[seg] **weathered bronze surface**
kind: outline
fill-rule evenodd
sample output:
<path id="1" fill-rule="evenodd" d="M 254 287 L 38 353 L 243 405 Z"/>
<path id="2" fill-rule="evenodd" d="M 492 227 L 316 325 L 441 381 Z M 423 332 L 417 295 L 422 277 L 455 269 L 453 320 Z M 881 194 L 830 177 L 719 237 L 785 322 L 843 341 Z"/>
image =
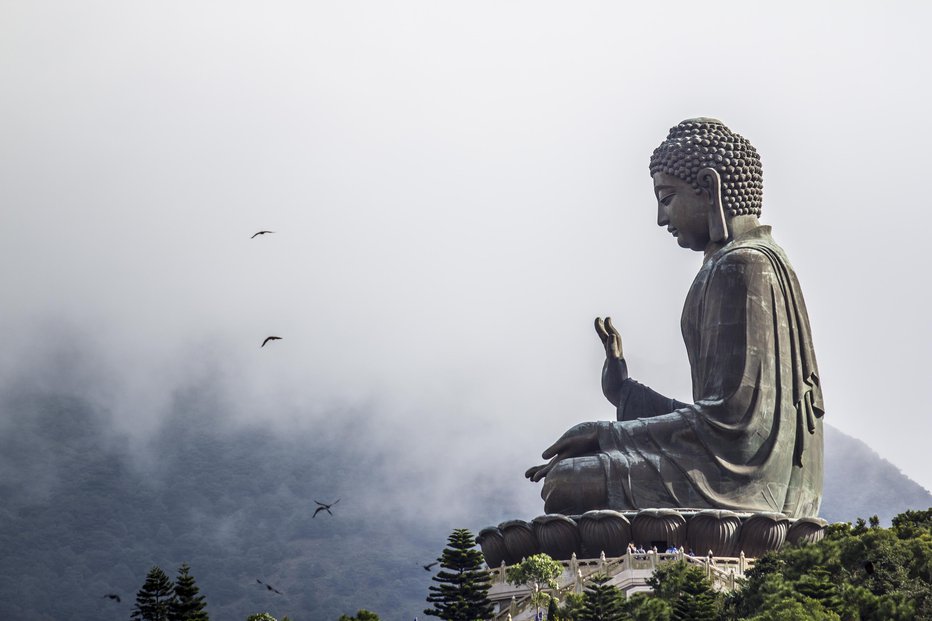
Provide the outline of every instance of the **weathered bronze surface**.
<path id="1" fill-rule="evenodd" d="M 607 353 L 602 376 L 603 393 L 617 409 L 617 421 L 584 422 L 573 427 L 542 454 L 549 463 L 530 468 L 525 475 L 533 481 L 545 480 L 542 492 L 547 513 L 578 514 L 597 509 L 689 508 L 781 513 L 790 517 L 817 516 L 821 500 L 823 472 L 822 396 L 806 308 L 797 278 L 783 250 L 772 240 L 770 227 L 761 225 L 762 183 L 760 158 L 752 145 L 718 121 L 704 118 L 687 120 L 674 127 L 652 156 L 650 166 L 658 207 L 658 225 L 666 227 L 681 247 L 704 253 L 704 262 L 687 296 L 680 324 L 692 373 L 693 403 L 687 404 L 663 396 L 629 377 L 620 335 L 609 318 L 596 320 L 596 330 Z"/>

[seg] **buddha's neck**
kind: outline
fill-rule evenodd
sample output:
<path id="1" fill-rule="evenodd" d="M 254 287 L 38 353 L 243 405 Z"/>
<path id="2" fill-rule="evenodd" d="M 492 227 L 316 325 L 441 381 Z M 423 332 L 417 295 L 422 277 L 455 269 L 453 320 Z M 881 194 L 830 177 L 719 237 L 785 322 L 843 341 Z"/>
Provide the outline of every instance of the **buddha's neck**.
<path id="1" fill-rule="evenodd" d="M 720 249 L 731 240 L 742 235 L 747 232 L 760 226 L 760 222 L 756 215 L 743 215 L 726 219 L 726 224 L 729 234 L 728 240 L 724 242 L 710 242 L 706 247 L 704 253 L 704 261 L 708 261 L 714 253 Z"/>

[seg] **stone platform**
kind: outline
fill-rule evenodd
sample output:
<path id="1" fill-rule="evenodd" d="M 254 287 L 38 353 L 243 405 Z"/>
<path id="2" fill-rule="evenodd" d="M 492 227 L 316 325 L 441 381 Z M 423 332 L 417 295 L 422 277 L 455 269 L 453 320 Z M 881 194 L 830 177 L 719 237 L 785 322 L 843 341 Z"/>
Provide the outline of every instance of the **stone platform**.
<path id="1" fill-rule="evenodd" d="M 703 570 L 715 590 L 731 592 L 740 584 L 747 570 L 753 567 L 754 559 L 721 557 L 690 556 L 681 551 L 673 553 L 655 553 L 651 550 L 642 554 L 629 552 L 618 558 L 577 559 L 574 555 L 569 561 L 560 561 L 563 571 L 556 579 L 557 587 L 549 592 L 562 601 L 568 593 L 582 593 L 591 583 L 592 578 L 598 574 L 609 577 L 609 584 L 616 587 L 626 598 L 636 593 L 651 591 L 648 580 L 659 566 L 667 562 L 684 561 Z M 492 584 L 488 596 L 494 606 L 494 613 L 490 621 L 533 621 L 535 610 L 531 597 L 532 589 L 525 585 L 513 585 L 507 582 L 507 566 L 490 569 Z"/>
<path id="2" fill-rule="evenodd" d="M 755 558 L 769 551 L 777 550 L 788 541 L 795 544 L 816 542 L 823 538 L 827 522 L 817 517 L 789 518 L 780 513 L 741 513 L 725 510 L 707 509 L 703 510 L 666 508 L 624 512 L 608 510 L 594 510 L 575 516 L 552 514 L 542 515 L 530 521 L 512 520 L 480 530 L 477 539 L 487 564 L 491 568 L 514 564 L 533 554 L 543 553 L 562 561 L 578 558 L 619 557 L 625 555 L 629 544 L 648 550 L 682 549 L 700 555 Z"/>

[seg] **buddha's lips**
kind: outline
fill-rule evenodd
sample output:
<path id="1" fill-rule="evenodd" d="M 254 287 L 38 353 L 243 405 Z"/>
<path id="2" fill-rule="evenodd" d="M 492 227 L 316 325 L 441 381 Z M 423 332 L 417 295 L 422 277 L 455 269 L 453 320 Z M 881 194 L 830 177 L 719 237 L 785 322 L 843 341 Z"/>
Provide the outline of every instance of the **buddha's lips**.
<path id="1" fill-rule="evenodd" d="M 672 227 L 668 227 L 668 232 L 669 232 L 675 237 L 679 236 L 678 235 L 678 230 Z"/>

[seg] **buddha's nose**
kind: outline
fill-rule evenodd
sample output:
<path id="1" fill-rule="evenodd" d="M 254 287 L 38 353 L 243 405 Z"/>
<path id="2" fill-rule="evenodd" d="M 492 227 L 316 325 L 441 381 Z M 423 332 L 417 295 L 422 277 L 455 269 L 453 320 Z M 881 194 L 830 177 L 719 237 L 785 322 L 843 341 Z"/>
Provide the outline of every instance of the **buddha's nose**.
<path id="1" fill-rule="evenodd" d="M 669 219 L 666 213 L 665 207 L 662 203 L 658 202 L 658 211 L 657 222 L 658 226 L 665 226 L 669 224 Z"/>

